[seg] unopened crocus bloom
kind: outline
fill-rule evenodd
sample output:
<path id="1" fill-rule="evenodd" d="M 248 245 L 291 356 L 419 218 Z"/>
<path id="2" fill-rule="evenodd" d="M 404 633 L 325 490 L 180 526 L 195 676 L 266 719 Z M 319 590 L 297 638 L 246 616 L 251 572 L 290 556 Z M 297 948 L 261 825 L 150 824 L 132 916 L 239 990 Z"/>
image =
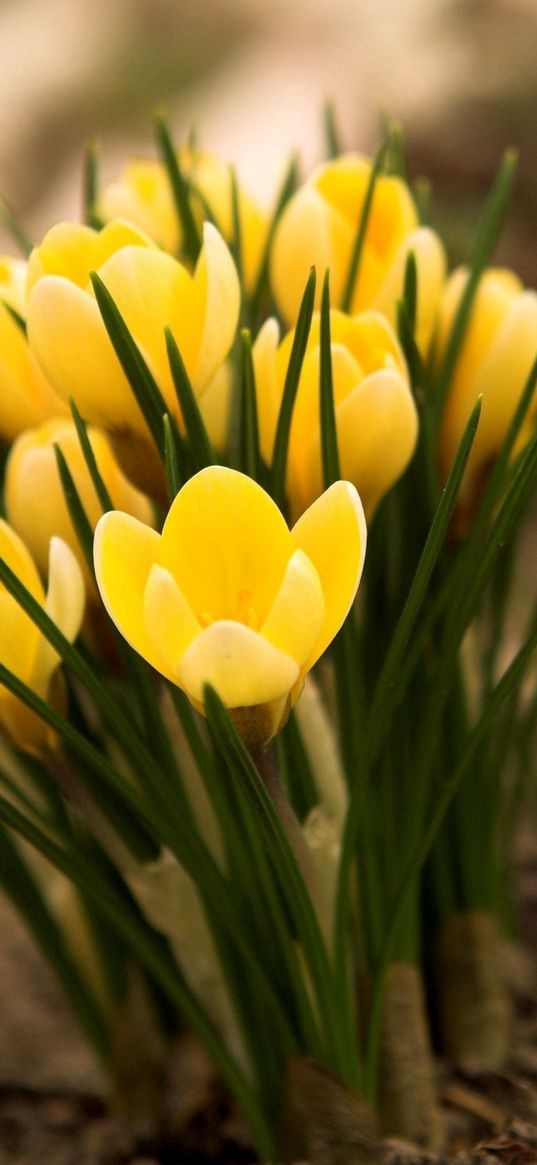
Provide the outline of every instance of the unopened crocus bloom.
<path id="1" fill-rule="evenodd" d="M 13 444 L 6 464 L 5 479 L 5 502 L 8 521 L 24 540 L 42 574 L 46 575 L 50 540 L 53 535 L 61 537 L 71 548 L 78 559 L 84 574 L 89 598 L 98 599 L 78 542 L 69 514 L 56 460 L 54 445 L 59 446 L 65 458 L 90 525 L 94 528 L 102 511 L 78 438 L 74 423 L 66 418 L 56 418 L 35 429 L 25 431 Z M 151 523 L 153 511 L 149 500 L 128 482 L 116 462 L 105 434 L 95 428 L 88 428 L 88 435 L 101 476 L 114 505 L 132 514 L 146 523 Z"/>
<path id="2" fill-rule="evenodd" d="M 20 536 L 4 521 L 0 519 L 0 556 L 39 603 L 71 643 L 80 629 L 84 608 L 84 587 L 80 569 L 71 549 L 59 538 L 52 538 L 50 545 L 48 576 L 48 589 L 46 593 L 32 558 Z M 47 702 L 62 706 L 63 691 L 58 671 L 60 659 L 44 636 L 7 590 L 0 583 L 0 662 Z M 53 734 L 44 722 L 4 687 L 0 686 L 0 733 L 17 747 L 30 752 L 39 752 L 53 742 Z"/>
<path id="3" fill-rule="evenodd" d="M 127 164 L 116 180 L 103 189 L 99 197 L 98 210 L 104 220 L 117 218 L 128 219 L 148 234 L 165 250 L 176 255 L 182 255 L 181 228 L 165 166 L 159 161 L 144 159 L 134 159 Z M 232 184 L 230 168 L 220 159 L 207 151 L 187 148 L 180 152 L 179 159 L 187 181 L 191 182 L 191 203 L 195 219 L 200 227 L 209 212 L 225 239 L 230 242 L 233 235 Z M 242 259 L 246 286 L 252 288 L 258 272 L 267 230 L 266 215 L 240 184 L 238 190 L 238 207 L 241 236 Z"/>
<path id="4" fill-rule="evenodd" d="M 25 314 L 25 289 L 27 265 L 24 261 L 8 257 L 0 257 L 0 440 L 9 443 L 23 430 L 67 409 L 63 401 L 53 392 L 29 347 L 24 331 L 8 309 L 12 308 L 22 320 Z"/>
<path id="5" fill-rule="evenodd" d="M 238 318 L 240 295 L 238 279 L 229 250 L 215 227 L 205 223 L 202 249 L 193 276 L 173 257 L 165 253 L 135 227 L 117 220 L 97 232 L 83 225 L 60 224 L 52 228 L 31 255 L 29 263 L 27 320 L 30 345 L 54 388 L 66 401 L 72 396 L 86 420 L 121 436 L 127 432 L 147 442 L 147 427 L 109 339 L 93 293 L 89 274 L 95 270 L 107 287 L 148 364 L 172 413 L 180 417 L 167 357 L 164 330 L 168 325 L 175 338 L 196 393 L 200 399 L 226 358 L 233 342 Z"/>
<path id="6" fill-rule="evenodd" d="M 445 271 L 445 260 L 442 246 L 434 231 L 420 226 L 414 201 L 406 184 L 399 177 L 380 175 L 376 183 L 357 275 L 350 302 L 343 301 L 355 241 L 371 172 L 371 162 L 359 154 L 348 154 L 320 166 L 290 200 L 281 217 L 273 244 L 271 263 L 272 288 L 281 314 L 288 325 L 295 324 L 310 266 L 316 266 L 319 290 L 325 270 L 330 270 L 332 301 L 335 307 L 345 307 L 353 313 L 372 308 L 383 313 L 392 323 L 396 323 L 396 305 L 402 295 L 407 257 L 413 251 L 416 260 L 418 289 L 416 334 L 419 347 L 424 352 L 431 336 Z"/>
<path id="7" fill-rule="evenodd" d="M 155 668 L 184 691 L 197 709 L 203 713 L 204 685 L 210 684 L 233 714 L 237 727 L 250 747 L 263 745 L 277 732 L 301 692 L 305 676 L 338 631 L 354 599 L 363 566 L 366 537 L 364 514 L 355 488 L 347 482 L 338 482 L 325 492 L 290 531 L 273 499 L 251 478 L 228 468 L 214 466 L 204 469 L 188 481 L 173 501 L 161 535 L 125 513 L 111 512 L 100 518 L 95 537 L 95 564 L 98 583 L 105 606 L 125 639 Z"/>
<path id="8" fill-rule="evenodd" d="M 471 512 L 486 478 L 487 472 L 499 451 L 537 354 L 537 293 L 524 289 L 519 279 L 507 269 L 489 269 L 483 275 L 479 284 L 462 344 L 448 391 L 440 436 L 440 456 L 442 475 L 446 477 L 460 442 L 466 423 L 478 397 L 482 395 L 481 414 L 460 495 L 461 509 Z M 435 362 L 439 367 L 444 356 L 454 318 L 468 278 L 468 270 L 460 268 L 449 278 L 442 301 Z M 515 454 L 523 447 L 535 430 L 537 419 L 537 406 L 534 402 L 529 409 L 519 434 Z"/>
<path id="9" fill-rule="evenodd" d="M 417 413 L 409 382 L 405 361 L 393 329 L 379 312 L 366 312 L 353 317 L 332 309 L 330 316 L 332 366 L 336 423 L 341 474 L 358 488 L 368 519 L 382 497 L 394 484 L 406 468 L 414 451 L 418 428 Z M 286 487 L 292 514 L 298 517 L 323 490 L 321 432 L 319 415 L 320 343 L 320 316 L 316 313 L 313 318 L 302 368 L 290 431 Z M 253 347 L 261 452 L 268 465 L 272 459 L 277 424 L 294 333 L 288 333 L 280 344 L 278 324 L 271 318 L 262 328 Z"/>

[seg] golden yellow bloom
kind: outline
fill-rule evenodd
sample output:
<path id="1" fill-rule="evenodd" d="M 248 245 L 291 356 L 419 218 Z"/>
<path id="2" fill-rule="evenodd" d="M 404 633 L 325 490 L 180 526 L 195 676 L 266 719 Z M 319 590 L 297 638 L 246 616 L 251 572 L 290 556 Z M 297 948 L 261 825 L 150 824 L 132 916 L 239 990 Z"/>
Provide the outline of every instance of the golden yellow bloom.
<path id="1" fill-rule="evenodd" d="M 7 516 L 11 525 L 24 540 L 42 574 L 46 575 L 50 540 L 53 535 L 61 537 L 75 554 L 83 571 L 89 598 L 98 598 L 68 512 L 53 446 L 58 445 L 63 452 L 90 524 L 95 527 L 102 510 L 81 450 L 74 424 L 67 419 L 56 418 L 35 429 L 26 431 L 14 442 L 6 464 L 5 483 L 5 501 Z M 102 478 L 115 505 L 147 523 L 152 523 L 152 508 L 147 498 L 129 483 L 117 465 L 105 435 L 97 429 L 89 428 L 88 434 Z"/>
<path id="2" fill-rule="evenodd" d="M 166 352 L 164 327 L 171 327 L 195 390 L 200 397 L 222 365 L 232 345 L 238 319 L 240 294 L 236 270 L 226 245 L 214 227 L 205 223 L 203 247 L 193 275 L 133 226 L 117 221 L 97 232 L 83 225 L 59 224 L 51 229 L 29 260 L 27 321 L 30 345 L 53 386 L 64 399 L 74 398 L 83 416 L 92 423 L 121 434 L 127 431 L 147 440 L 147 427 L 108 337 L 90 284 L 90 272 L 96 270 L 109 290 L 152 371 L 171 412 L 179 414 Z"/>
<path id="3" fill-rule="evenodd" d="M 26 428 L 67 410 L 63 401 L 53 392 L 29 347 L 24 333 L 5 306 L 13 308 L 22 318 L 25 314 L 25 286 L 27 265 L 23 261 L 8 257 L 0 257 L 0 439 L 9 443 Z"/>
<path id="4" fill-rule="evenodd" d="M 382 497 L 405 470 L 414 451 L 418 428 L 417 413 L 410 387 L 405 361 L 393 329 L 379 312 L 366 312 L 353 317 L 332 309 L 330 314 L 332 363 L 336 420 L 341 474 L 355 485 L 359 492 L 368 518 Z M 320 318 L 316 312 L 313 318 L 294 408 L 290 434 L 286 488 L 293 516 L 297 516 L 322 492 L 323 484 L 319 408 Z M 288 333 L 280 344 L 277 322 L 271 318 L 261 329 L 253 348 L 261 450 L 264 460 L 269 464 L 272 459 L 276 428 L 294 333 Z"/>
<path id="5" fill-rule="evenodd" d="M 95 535 L 95 562 L 98 584 L 107 610 L 126 640 L 161 673 L 184 690 L 197 709 L 203 711 L 203 685 L 211 684 L 234 715 L 238 728 L 250 745 L 263 744 L 275 734 L 301 692 L 304 677 L 337 633 L 354 599 L 363 566 L 366 532 L 362 506 L 353 485 L 338 481 L 303 515 L 291 532 L 271 497 L 249 477 L 228 468 L 213 465 L 192 477 L 174 499 L 161 535 L 125 514 L 115 511 L 102 516 Z"/>
<path id="6" fill-rule="evenodd" d="M 101 191 L 98 206 L 99 215 L 106 221 L 117 218 L 127 219 L 147 233 L 163 248 L 173 254 L 181 254 L 182 245 L 180 227 L 167 173 L 162 163 L 153 160 L 137 159 L 129 161 L 117 179 Z M 233 233 L 231 173 L 229 167 L 214 155 L 202 150 L 183 149 L 179 156 L 185 176 L 202 195 L 202 199 L 193 191 L 192 206 L 195 217 L 200 227 L 207 214 L 203 199 L 225 240 L 231 241 Z M 267 217 L 248 193 L 239 185 L 238 203 L 244 273 L 246 286 L 252 289 L 258 272 L 267 230 Z"/>
<path id="7" fill-rule="evenodd" d="M 70 641 L 74 640 L 80 628 L 84 609 L 84 586 L 79 566 L 69 547 L 59 538 L 53 538 L 50 544 L 48 578 L 48 590 L 46 595 L 35 565 L 24 543 L 5 521 L 0 520 L 0 555 Z M 60 662 L 58 655 L 11 595 L 0 584 L 0 661 L 39 695 L 53 704 L 61 703 L 63 692 L 57 670 Z M 0 685 L 0 732 L 18 747 L 26 751 L 37 752 L 52 741 L 53 735 L 50 729 L 16 697 Z"/>
<path id="8" fill-rule="evenodd" d="M 471 509 L 483 483 L 487 469 L 499 451 L 533 363 L 537 355 L 537 293 L 525 290 L 519 280 L 510 270 L 490 269 L 484 273 L 479 285 L 466 332 L 448 392 L 440 436 L 440 456 L 442 475 L 447 475 L 471 411 L 478 397 L 482 395 L 482 409 L 460 496 L 462 508 Z M 444 355 L 454 317 L 468 277 L 467 269 L 460 268 L 449 278 L 442 301 L 437 345 L 435 358 L 438 366 Z M 519 451 L 534 432 L 537 421 L 537 407 L 535 403 L 530 407 L 520 433 L 515 453 Z"/>
<path id="9" fill-rule="evenodd" d="M 316 169 L 306 184 L 295 193 L 282 215 L 273 244 L 271 267 L 272 286 L 279 309 L 287 325 L 295 323 L 310 266 L 315 265 L 318 276 L 318 296 L 324 272 L 330 269 L 332 304 L 341 307 L 355 239 L 371 171 L 371 161 L 357 154 L 347 154 Z M 394 324 L 397 302 L 402 294 L 406 261 L 410 251 L 415 253 L 418 275 L 417 338 L 421 351 L 425 350 L 431 336 L 445 271 L 445 260 L 442 246 L 434 231 L 420 226 L 412 197 L 405 183 L 397 177 L 380 175 L 376 184 L 350 310 L 355 313 L 368 309 L 379 310 Z"/>

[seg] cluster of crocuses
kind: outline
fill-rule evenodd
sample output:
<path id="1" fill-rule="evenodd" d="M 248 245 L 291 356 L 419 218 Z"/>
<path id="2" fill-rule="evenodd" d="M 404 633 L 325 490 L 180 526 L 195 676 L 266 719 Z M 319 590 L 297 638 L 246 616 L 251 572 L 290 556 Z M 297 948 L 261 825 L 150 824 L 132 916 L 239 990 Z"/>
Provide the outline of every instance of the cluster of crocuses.
<path id="1" fill-rule="evenodd" d="M 422 982 L 422 955 L 438 967 L 432 992 L 442 1052 L 490 1066 L 505 1057 L 509 1011 L 500 971 L 499 887 L 512 806 L 526 767 L 537 709 L 523 684 L 535 641 L 535 614 L 504 656 L 510 553 L 537 476 L 533 394 L 537 348 L 537 297 L 510 272 L 488 267 L 510 183 L 511 159 L 500 169 L 469 267 L 451 273 L 439 235 L 423 224 L 391 139 L 372 161 L 352 152 L 331 157 L 300 186 L 292 165 L 273 210 L 266 212 L 241 188 L 232 169 L 193 144 L 177 152 L 159 120 L 162 160 L 131 162 L 115 182 L 101 187 L 89 156 L 84 221 L 54 225 L 23 261 L 5 256 L 0 265 L 0 434 L 6 450 L 0 577 L 1 845 L 0 876 L 58 973 L 88 1036 L 114 1078 L 116 1095 L 125 1106 L 154 1105 L 160 1064 L 146 1053 L 148 1023 L 159 1048 L 173 1037 L 173 1009 L 192 1023 L 240 1104 L 264 1158 L 341 1161 L 342 1143 L 371 1155 L 380 1132 L 396 1132 L 435 1147 L 443 1138 Z"/>

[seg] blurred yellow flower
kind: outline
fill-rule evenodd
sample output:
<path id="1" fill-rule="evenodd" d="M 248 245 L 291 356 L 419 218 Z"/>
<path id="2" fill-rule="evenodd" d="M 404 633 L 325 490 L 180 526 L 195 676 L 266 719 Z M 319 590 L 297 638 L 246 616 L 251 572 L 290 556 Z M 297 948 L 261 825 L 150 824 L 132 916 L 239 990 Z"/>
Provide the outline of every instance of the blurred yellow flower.
<path id="1" fill-rule="evenodd" d="M 287 325 L 295 324 L 310 266 L 316 266 L 319 290 L 325 270 L 330 270 L 332 302 L 337 308 L 342 305 L 354 244 L 371 172 L 371 162 L 359 154 L 348 154 L 320 166 L 290 200 L 279 222 L 272 249 L 271 276 L 273 291 L 280 311 Z M 395 325 L 396 305 L 402 294 L 407 256 L 414 251 L 417 266 L 418 284 L 416 336 L 420 349 L 425 352 L 434 326 L 437 306 L 445 272 L 444 252 L 437 235 L 428 228 L 420 227 L 417 212 L 409 189 L 399 177 L 380 175 L 377 179 L 356 281 L 349 308 L 352 313 L 373 309 L 380 311 Z"/>
<path id="2" fill-rule="evenodd" d="M 364 561 L 366 534 L 364 515 L 356 490 L 348 482 L 336 482 L 289 530 L 277 506 L 259 485 L 240 472 L 214 465 L 193 476 L 174 499 L 161 535 L 125 513 L 111 512 L 100 518 L 95 535 L 95 564 L 99 588 L 109 614 L 127 641 L 164 676 L 183 689 L 198 711 L 203 711 L 203 685 L 210 683 L 230 710 L 244 739 L 252 746 L 262 745 L 276 733 L 302 690 L 304 676 L 324 651 L 344 621 L 356 593 Z"/>
<path id="3" fill-rule="evenodd" d="M 84 609 L 84 587 L 80 568 L 69 547 L 59 538 L 52 538 L 50 545 L 48 572 L 48 589 L 46 595 L 35 565 L 21 538 L 5 521 L 0 520 L 0 555 L 70 641 L 74 640 L 80 628 Z M 0 584 L 0 662 L 44 699 L 55 705 L 62 705 L 63 689 L 58 671 L 60 660 L 56 652 L 12 596 Z M 0 733 L 18 747 L 26 751 L 37 752 L 53 742 L 54 736 L 50 729 L 19 700 L 0 685 Z"/>
<path id="4" fill-rule="evenodd" d="M 53 535 L 61 537 L 75 554 L 83 571 L 89 599 L 99 599 L 83 556 L 69 514 L 55 457 L 54 446 L 58 445 L 63 453 L 90 524 L 94 528 L 102 512 L 78 439 L 74 424 L 67 419 L 57 418 L 20 435 L 13 445 L 6 464 L 5 479 L 5 503 L 8 520 L 27 545 L 42 575 L 46 575 L 50 540 Z M 88 435 L 100 473 L 115 506 L 124 510 L 147 523 L 152 524 L 153 512 L 149 500 L 129 483 L 117 465 L 105 435 L 97 429 L 89 428 Z"/>
<path id="5" fill-rule="evenodd" d="M 25 428 L 39 423 L 49 417 L 67 411 L 65 404 L 52 390 L 29 347 L 25 334 L 8 309 L 12 308 L 23 319 L 25 314 L 25 288 L 27 264 L 23 261 L 8 257 L 0 257 L 0 440 L 10 442 Z"/>
<path id="6" fill-rule="evenodd" d="M 180 417 L 167 357 L 164 329 L 168 325 L 175 338 L 197 395 L 201 396 L 226 359 L 234 338 L 240 306 L 240 291 L 236 271 L 226 244 L 213 226 L 205 223 L 203 246 L 193 276 L 173 257 L 165 253 L 135 227 L 117 220 L 97 232 L 83 225 L 61 224 L 54 226 L 30 256 L 28 278 L 28 334 L 31 347 L 54 388 L 65 399 L 74 398 L 85 420 L 120 434 L 130 431 L 145 441 L 148 437 L 145 422 L 107 335 L 90 283 L 90 272 L 97 271 L 115 301 L 150 368 L 172 413 Z"/>
<path id="7" fill-rule="evenodd" d="M 483 398 L 480 419 L 460 495 L 461 508 L 471 511 L 482 487 L 487 470 L 499 451 L 533 363 L 537 356 L 537 293 L 524 289 L 519 279 L 507 269 L 489 269 L 482 276 L 473 305 L 466 332 L 449 387 L 440 435 L 440 459 L 442 476 L 446 477 L 456 452 L 470 413 L 479 395 Z M 468 270 L 460 268 L 449 278 L 442 300 L 434 362 L 439 366 L 444 356 L 454 317 L 468 278 Z M 537 422 L 537 406 L 534 402 L 528 411 L 514 453 L 518 452 L 534 433 Z"/>
<path id="8" fill-rule="evenodd" d="M 181 255 L 182 248 L 181 231 L 166 169 L 162 163 L 154 160 L 134 159 L 126 165 L 116 180 L 103 189 L 99 197 L 97 211 L 105 221 L 117 218 L 127 219 L 151 236 L 157 244 L 174 255 Z M 200 226 L 207 217 L 207 208 L 224 238 L 229 242 L 233 235 L 232 184 L 230 168 L 216 156 L 203 150 L 182 149 L 179 156 L 184 175 L 193 185 L 191 200 L 195 218 Z M 245 282 L 248 289 L 252 288 L 258 273 L 267 231 L 267 216 L 245 190 L 238 186 L 238 203 Z"/>
<path id="9" fill-rule="evenodd" d="M 336 421 L 341 474 L 358 488 L 368 519 L 382 497 L 394 484 L 406 468 L 414 452 L 418 429 L 417 413 L 409 382 L 405 361 L 393 329 L 381 314 L 370 311 L 353 317 L 332 309 L 330 314 L 332 364 Z M 293 517 L 299 515 L 321 494 L 323 487 L 320 419 L 319 415 L 320 315 L 314 313 L 291 423 L 286 488 Z M 290 331 L 280 344 L 276 320 L 270 319 L 263 326 L 253 346 L 261 452 L 265 461 L 270 465 L 286 373 L 294 334 Z"/>

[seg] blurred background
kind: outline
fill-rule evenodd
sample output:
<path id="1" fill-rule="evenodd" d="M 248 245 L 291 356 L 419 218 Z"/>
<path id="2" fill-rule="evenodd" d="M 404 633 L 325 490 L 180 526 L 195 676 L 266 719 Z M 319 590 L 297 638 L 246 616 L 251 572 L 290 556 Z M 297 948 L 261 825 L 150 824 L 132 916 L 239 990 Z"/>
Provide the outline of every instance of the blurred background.
<path id="1" fill-rule="evenodd" d="M 113 177 L 129 153 L 152 153 L 151 109 L 164 104 L 180 141 L 194 124 L 202 141 L 235 162 L 244 181 L 268 203 L 290 152 L 298 147 L 306 173 L 322 155 L 321 109 L 326 98 L 333 100 L 344 146 L 371 151 L 378 137 L 379 114 L 388 114 L 402 122 L 408 144 L 411 176 L 427 173 L 433 180 L 435 220 L 447 234 L 453 261 L 465 252 L 479 206 L 504 146 L 516 143 L 521 151 L 520 175 L 501 258 L 515 265 L 527 283 L 537 283 L 537 182 L 534 164 L 537 135 L 537 0 L 307 0 L 95 0 L 0 0 L 0 106 L 3 114 L 0 142 L 0 190 L 35 238 L 57 218 L 78 215 L 82 146 L 94 134 L 101 139 L 105 179 Z"/>

